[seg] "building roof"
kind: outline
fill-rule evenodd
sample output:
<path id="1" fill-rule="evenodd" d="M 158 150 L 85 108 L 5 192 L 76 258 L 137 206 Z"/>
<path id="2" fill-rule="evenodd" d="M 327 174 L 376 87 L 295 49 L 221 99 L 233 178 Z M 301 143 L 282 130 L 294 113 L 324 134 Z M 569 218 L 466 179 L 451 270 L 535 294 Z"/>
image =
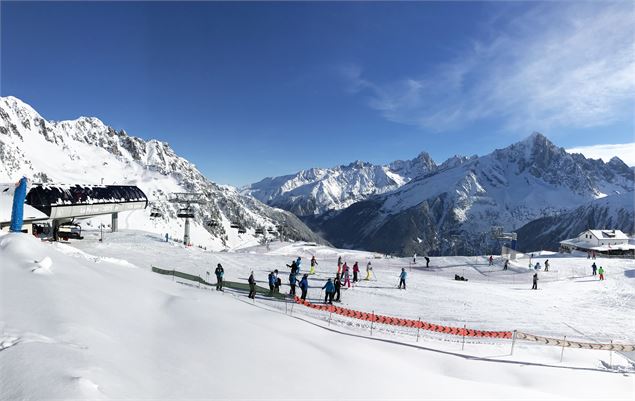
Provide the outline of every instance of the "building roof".
<path id="1" fill-rule="evenodd" d="M 627 240 L 630 238 L 620 230 L 588 230 L 584 232 L 589 232 L 598 239 L 602 240 L 611 239 Z"/>
<path id="2" fill-rule="evenodd" d="M 8 223 L 11 221 L 11 217 L 15 184 L 11 183 L 12 184 L 0 184 L 0 223 Z M 23 216 L 24 221 L 43 220 L 48 219 L 48 216 L 42 212 L 29 205 L 25 204 Z"/>

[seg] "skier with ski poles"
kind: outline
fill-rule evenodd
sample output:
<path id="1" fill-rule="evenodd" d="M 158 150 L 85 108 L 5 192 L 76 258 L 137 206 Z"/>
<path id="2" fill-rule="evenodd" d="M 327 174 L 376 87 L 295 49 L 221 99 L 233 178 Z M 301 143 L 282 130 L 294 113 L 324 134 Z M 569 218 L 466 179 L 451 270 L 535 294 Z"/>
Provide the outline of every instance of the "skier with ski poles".
<path id="1" fill-rule="evenodd" d="M 354 264 L 353 269 L 353 283 L 356 283 L 358 280 L 358 274 L 360 270 L 359 269 L 359 268 L 357 260 Z"/>
<path id="2" fill-rule="evenodd" d="M 310 269 L 309 274 L 315 274 L 315 266 L 319 265 L 318 264 L 317 260 L 316 260 L 315 256 L 312 256 L 312 258 L 310 262 Z"/>
<path id="3" fill-rule="evenodd" d="M 329 278 L 325 284 L 325 285 L 321 288 L 325 290 L 325 298 L 324 303 L 328 303 L 331 304 L 333 303 L 333 299 L 335 292 L 335 287 L 332 281 L 333 280 Z"/>
<path id="4" fill-rule="evenodd" d="M 299 286 L 302 292 L 301 294 L 301 298 L 302 300 L 306 300 L 307 293 L 308 289 L 308 277 L 305 273 L 299 283 Z"/>
<path id="5" fill-rule="evenodd" d="M 217 278 L 216 289 L 218 291 L 223 291 L 223 280 L 224 270 L 221 264 L 219 262 L 215 270 L 216 280 Z"/>
<path id="6" fill-rule="evenodd" d="M 255 299 L 256 289 L 256 282 L 254 276 L 253 270 L 252 270 L 248 279 L 249 289 L 250 289 L 249 293 L 248 298 Z"/>
<path id="7" fill-rule="evenodd" d="M 404 290 L 406 289 L 406 281 L 407 273 L 405 270 L 405 268 L 402 268 L 400 275 L 400 279 L 398 288 L 401 289 L 402 289 L 402 285 Z"/>

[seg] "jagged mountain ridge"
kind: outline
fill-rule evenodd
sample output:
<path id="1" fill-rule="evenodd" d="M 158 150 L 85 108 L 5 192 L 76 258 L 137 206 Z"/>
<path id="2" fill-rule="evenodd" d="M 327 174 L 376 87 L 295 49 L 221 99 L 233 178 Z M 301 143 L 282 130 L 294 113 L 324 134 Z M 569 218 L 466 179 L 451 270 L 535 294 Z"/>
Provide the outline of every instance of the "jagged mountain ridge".
<path id="1" fill-rule="evenodd" d="M 368 162 L 356 161 L 347 165 L 342 165 L 331 168 L 314 168 L 303 170 L 293 174 L 277 177 L 270 177 L 245 187 L 243 191 L 272 206 L 278 207 L 292 212 L 298 216 L 313 216 L 322 214 L 329 211 L 344 209 L 352 204 L 365 199 L 373 195 L 389 192 L 405 184 L 415 177 L 436 170 L 437 166 L 427 153 L 423 152 L 411 160 L 398 160 L 386 165 L 376 165 Z"/>
<path id="2" fill-rule="evenodd" d="M 47 121 L 31 107 L 16 97 L 0 97 L 0 181 L 13 181 L 23 175 L 36 182 L 50 183 L 55 182 L 97 184 L 137 184 L 147 195 L 151 201 L 152 209 L 162 212 L 163 218 L 142 227 L 159 232 L 171 232 L 177 237 L 182 230 L 182 220 L 176 218 L 176 205 L 168 202 L 170 192 L 202 192 L 209 201 L 206 205 L 196 206 L 197 216 L 193 231 L 202 241 L 208 237 L 204 244 L 219 249 L 235 246 L 252 238 L 256 227 L 284 224 L 288 238 L 322 242 L 321 238 L 313 233 L 293 214 L 272 208 L 248 196 L 241 194 L 233 187 L 217 185 L 204 177 L 192 163 L 177 155 L 167 143 L 155 140 L 145 140 L 131 136 L 122 130 L 118 131 L 94 117 L 83 117 L 70 121 Z M 232 222 L 238 222 L 249 230 L 247 234 L 240 236 L 229 226 Z M 149 220 L 150 209 L 146 209 L 143 216 L 136 216 L 135 222 L 142 224 Z M 219 223 L 215 226 L 204 224 L 212 221 Z"/>
<path id="3" fill-rule="evenodd" d="M 417 177 L 392 192 L 371 197 L 340 211 L 309 220 L 310 225 L 337 246 L 357 248 L 400 254 L 422 253 L 439 254 L 458 252 L 463 254 L 488 252 L 495 245 L 488 235 L 492 226 L 502 226 L 507 230 L 516 229 L 538 218 L 561 214 L 602 196 L 633 192 L 635 179 L 632 170 L 616 157 L 606 164 L 600 160 L 587 159 L 582 154 L 571 154 L 553 144 L 543 134 L 535 133 L 525 140 L 483 156 L 467 160 L 454 166 Z"/>

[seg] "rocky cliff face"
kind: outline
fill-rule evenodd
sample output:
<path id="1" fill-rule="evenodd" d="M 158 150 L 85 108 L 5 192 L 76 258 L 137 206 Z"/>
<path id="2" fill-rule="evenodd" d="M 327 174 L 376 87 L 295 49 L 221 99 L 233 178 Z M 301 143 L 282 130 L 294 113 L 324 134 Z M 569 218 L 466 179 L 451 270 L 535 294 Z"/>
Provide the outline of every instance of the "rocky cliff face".
<path id="1" fill-rule="evenodd" d="M 416 177 L 406 184 L 391 192 L 371 197 L 337 213 L 332 213 L 312 220 L 311 224 L 335 245 L 375 250 L 389 253 L 410 254 L 485 253 L 495 249 L 495 243 L 489 235 L 492 226 L 502 226 L 508 231 L 517 229 L 531 221 L 545 217 L 560 215 L 593 200 L 610 195 L 633 193 L 635 177 L 631 169 L 616 158 L 607 163 L 586 158 L 579 154 L 569 154 L 563 149 L 556 146 L 541 134 L 536 133 L 522 141 L 485 156 L 449 162 L 446 168 Z"/>
<path id="2" fill-rule="evenodd" d="M 235 246 L 255 238 L 255 229 L 259 227 L 273 227 L 284 224 L 287 236 L 297 240 L 323 241 L 291 213 L 274 209 L 248 196 L 239 193 L 235 188 L 215 184 L 204 177 L 192 163 L 176 154 L 167 143 L 154 140 L 147 141 L 116 130 L 96 118 L 81 117 L 76 120 L 56 122 L 46 120 L 28 105 L 14 97 L 2 97 L 0 104 L 0 181 L 13 181 L 24 175 L 34 181 L 43 183 L 130 184 L 138 185 L 147 195 L 151 203 L 144 219 L 136 219 L 142 229 L 161 232 L 180 232 L 183 221 L 176 218 L 176 206 L 168 201 L 172 192 L 202 192 L 208 202 L 204 205 L 197 206 L 196 228 L 202 241 L 207 245 L 220 249 Z M 247 234 L 240 235 L 230 226 L 233 221 L 247 228 Z M 159 221 L 149 219 L 151 209 L 163 214 Z"/>

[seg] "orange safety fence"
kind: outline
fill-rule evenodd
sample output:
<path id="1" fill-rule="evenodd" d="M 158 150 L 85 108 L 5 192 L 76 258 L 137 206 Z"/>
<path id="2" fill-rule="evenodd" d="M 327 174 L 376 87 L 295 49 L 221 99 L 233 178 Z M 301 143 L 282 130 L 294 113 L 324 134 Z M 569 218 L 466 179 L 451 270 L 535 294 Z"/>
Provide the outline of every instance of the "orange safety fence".
<path id="1" fill-rule="evenodd" d="M 419 320 L 406 319 L 381 315 L 373 313 L 363 312 L 331 305 L 321 304 L 314 304 L 308 301 L 303 300 L 296 296 L 294 299 L 296 303 L 301 304 L 310 308 L 325 311 L 352 318 L 389 325 L 408 327 L 437 332 L 447 334 L 461 336 L 499 338 L 512 338 L 513 334 L 511 331 L 487 331 L 439 325 L 426 322 Z"/>

